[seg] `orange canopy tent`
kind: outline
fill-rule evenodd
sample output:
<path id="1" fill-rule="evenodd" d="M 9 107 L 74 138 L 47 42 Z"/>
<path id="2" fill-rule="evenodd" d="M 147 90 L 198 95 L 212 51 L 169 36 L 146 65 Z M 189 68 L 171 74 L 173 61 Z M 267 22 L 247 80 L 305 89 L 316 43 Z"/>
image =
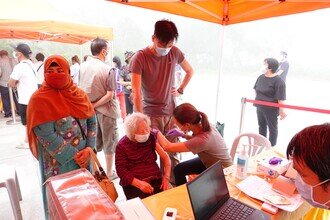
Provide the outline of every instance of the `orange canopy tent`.
<path id="1" fill-rule="evenodd" d="M 305 12 L 326 8 L 330 8 L 330 0 L 121 0 L 110 0 L 108 1 L 116 2 L 127 5 L 135 6 L 174 14 L 206 21 L 216 23 L 223 25 L 227 25 L 245 22 L 267 18 Z"/>
<path id="2" fill-rule="evenodd" d="M 52 41 L 64 43 L 78 44 L 82 44 L 94 38 L 99 37 L 109 40 L 113 40 L 113 30 L 109 27 L 101 27 L 90 25 L 71 22 L 72 18 L 68 17 L 54 8 L 46 2 L 42 0 L 31 0 L 27 1 L 23 0 L 1 0 L 0 15 L 0 39 L 22 39 L 33 40 Z"/>

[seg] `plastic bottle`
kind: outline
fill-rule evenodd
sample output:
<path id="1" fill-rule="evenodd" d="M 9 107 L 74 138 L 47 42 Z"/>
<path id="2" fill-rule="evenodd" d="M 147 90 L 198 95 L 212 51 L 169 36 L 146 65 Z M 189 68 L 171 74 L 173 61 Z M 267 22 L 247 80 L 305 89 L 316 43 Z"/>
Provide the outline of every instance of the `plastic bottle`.
<path id="1" fill-rule="evenodd" d="M 243 146 L 243 148 L 239 155 L 238 154 L 237 161 L 237 166 L 236 177 L 239 179 L 243 179 L 247 177 L 248 159 L 248 155 L 247 155 L 245 150 L 245 146 Z"/>

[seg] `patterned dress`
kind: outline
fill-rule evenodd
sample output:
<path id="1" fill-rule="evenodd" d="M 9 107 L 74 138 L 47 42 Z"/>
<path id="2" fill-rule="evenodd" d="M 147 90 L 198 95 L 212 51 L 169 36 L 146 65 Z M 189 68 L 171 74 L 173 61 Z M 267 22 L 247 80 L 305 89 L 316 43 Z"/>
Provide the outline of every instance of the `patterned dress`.
<path id="1" fill-rule="evenodd" d="M 93 149 L 95 148 L 96 140 L 96 116 L 86 119 L 79 119 L 82 129 L 88 138 L 84 138 L 78 123 L 73 117 L 69 116 L 53 122 L 48 122 L 40 125 L 33 128 L 38 140 L 38 157 L 43 187 L 42 188 L 44 200 L 44 206 L 46 203 L 45 185 L 43 184 L 49 177 L 68 172 L 80 168 L 73 159 L 77 152 L 89 146 Z"/>

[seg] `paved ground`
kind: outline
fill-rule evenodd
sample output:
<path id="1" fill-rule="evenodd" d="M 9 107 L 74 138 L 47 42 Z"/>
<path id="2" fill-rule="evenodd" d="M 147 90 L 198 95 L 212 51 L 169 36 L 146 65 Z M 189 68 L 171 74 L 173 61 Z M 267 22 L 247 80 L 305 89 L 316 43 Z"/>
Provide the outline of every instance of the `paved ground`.
<path id="1" fill-rule="evenodd" d="M 40 177 L 39 174 L 38 162 L 32 155 L 28 149 L 17 149 L 16 147 L 24 138 L 24 132 L 25 128 L 20 124 L 12 125 L 7 125 L 6 123 L 9 119 L 0 114 L 0 164 L 6 164 L 14 166 L 17 172 L 23 199 L 20 203 L 24 220 L 40 220 L 44 219 L 43 213 Z M 8 194 L 5 188 L 0 188 L 0 220 L 10 220 L 14 219 Z M 119 196 L 117 202 L 123 201 L 126 199 L 119 184 L 119 180 L 116 178 L 115 183 Z M 104 155 L 100 152 L 98 156 L 104 167 L 105 164 Z M 119 126 L 122 127 L 122 122 Z"/>

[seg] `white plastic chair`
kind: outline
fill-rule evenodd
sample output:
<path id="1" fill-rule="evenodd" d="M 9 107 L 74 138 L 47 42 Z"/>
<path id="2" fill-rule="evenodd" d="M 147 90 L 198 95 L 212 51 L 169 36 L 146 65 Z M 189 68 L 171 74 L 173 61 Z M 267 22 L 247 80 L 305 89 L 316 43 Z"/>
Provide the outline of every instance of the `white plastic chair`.
<path id="1" fill-rule="evenodd" d="M 15 216 L 15 220 L 22 220 L 22 214 L 19 202 L 20 201 L 22 200 L 22 197 L 16 172 L 16 170 L 12 167 L 5 164 L 1 164 L 3 165 L 0 165 L 0 188 L 3 187 L 7 189 L 11 204 L 14 216 Z"/>
<path id="2" fill-rule="evenodd" d="M 233 162 L 238 147 L 241 142 L 241 145 L 247 147 L 245 150 L 246 150 L 248 156 L 251 157 L 258 154 L 263 150 L 266 149 L 266 150 L 271 149 L 271 144 L 269 140 L 265 137 L 259 134 L 253 133 L 242 133 L 234 139 L 231 150 L 230 155 L 231 155 Z M 243 139 L 248 141 L 244 142 L 243 144 Z"/>

